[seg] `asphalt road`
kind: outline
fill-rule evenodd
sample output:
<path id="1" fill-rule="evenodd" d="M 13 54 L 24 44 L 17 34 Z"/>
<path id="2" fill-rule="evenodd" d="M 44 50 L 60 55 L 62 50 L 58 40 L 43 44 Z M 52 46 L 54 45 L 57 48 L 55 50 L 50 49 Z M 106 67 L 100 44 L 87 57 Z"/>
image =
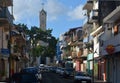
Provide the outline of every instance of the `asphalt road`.
<path id="1" fill-rule="evenodd" d="M 42 83 L 73 83 L 73 81 L 72 77 L 66 78 L 64 78 L 59 75 L 55 73 L 49 72 L 45 72 L 42 74 L 43 78 Z"/>

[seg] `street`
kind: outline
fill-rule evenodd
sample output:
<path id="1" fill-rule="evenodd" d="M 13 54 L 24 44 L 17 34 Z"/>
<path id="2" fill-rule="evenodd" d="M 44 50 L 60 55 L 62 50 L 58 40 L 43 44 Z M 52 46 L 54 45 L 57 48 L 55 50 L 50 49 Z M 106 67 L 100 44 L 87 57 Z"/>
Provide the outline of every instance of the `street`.
<path id="1" fill-rule="evenodd" d="M 120 24 L 120 0 L 0 0 L 0 83 L 6 82 L 13 83 L 39 83 L 37 82 L 44 83 L 120 83 Z M 72 75 L 74 77 L 68 77 Z"/>
<path id="2" fill-rule="evenodd" d="M 57 74 L 56 73 L 48 72 L 44 72 L 43 75 L 43 79 L 42 83 L 73 83 L 72 77 L 67 78 L 63 78 Z"/>

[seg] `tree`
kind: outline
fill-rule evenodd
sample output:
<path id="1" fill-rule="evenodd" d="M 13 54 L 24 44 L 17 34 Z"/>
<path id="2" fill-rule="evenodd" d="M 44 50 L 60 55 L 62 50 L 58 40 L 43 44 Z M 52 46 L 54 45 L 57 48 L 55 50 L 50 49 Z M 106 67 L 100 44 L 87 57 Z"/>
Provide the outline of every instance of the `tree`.
<path id="1" fill-rule="evenodd" d="M 52 37 L 52 33 L 51 35 L 52 31 L 53 30 L 49 29 L 45 31 L 44 31 L 39 28 L 35 26 L 31 26 L 31 27 L 32 28 L 28 29 L 27 25 L 23 24 L 19 24 L 17 25 L 18 27 L 19 32 L 20 31 L 24 31 L 26 33 L 27 37 L 27 42 L 29 42 L 27 46 L 30 48 L 30 45 L 32 45 L 32 49 L 28 51 L 31 51 L 31 53 L 32 51 L 31 56 L 36 57 L 42 56 L 51 57 L 51 59 L 54 55 L 55 57 L 56 51 L 56 45 L 57 41 L 55 37 L 53 35 Z M 41 45 L 37 45 L 40 40 L 44 41 L 45 42 L 50 44 L 46 47 L 45 47 Z"/>

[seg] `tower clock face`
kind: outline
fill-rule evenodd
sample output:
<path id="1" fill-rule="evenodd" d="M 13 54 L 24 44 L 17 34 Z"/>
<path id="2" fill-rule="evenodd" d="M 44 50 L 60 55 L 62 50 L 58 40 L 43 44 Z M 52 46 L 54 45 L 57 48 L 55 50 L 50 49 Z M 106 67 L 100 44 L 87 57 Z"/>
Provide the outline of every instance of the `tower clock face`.
<path id="1" fill-rule="evenodd" d="M 44 15 L 44 13 L 40 14 L 43 15 Z"/>

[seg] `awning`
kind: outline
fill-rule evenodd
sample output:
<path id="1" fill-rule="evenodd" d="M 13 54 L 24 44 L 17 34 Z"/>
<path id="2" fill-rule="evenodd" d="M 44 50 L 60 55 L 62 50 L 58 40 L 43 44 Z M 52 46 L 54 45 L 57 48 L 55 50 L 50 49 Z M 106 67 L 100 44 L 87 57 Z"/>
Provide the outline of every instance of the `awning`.
<path id="1" fill-rule="evenodd" d="M 106 23 L 112 23 L 120 18 L 120 7 L 119 5 L 116 9 L 103 19 L 103 22 Z"/>

